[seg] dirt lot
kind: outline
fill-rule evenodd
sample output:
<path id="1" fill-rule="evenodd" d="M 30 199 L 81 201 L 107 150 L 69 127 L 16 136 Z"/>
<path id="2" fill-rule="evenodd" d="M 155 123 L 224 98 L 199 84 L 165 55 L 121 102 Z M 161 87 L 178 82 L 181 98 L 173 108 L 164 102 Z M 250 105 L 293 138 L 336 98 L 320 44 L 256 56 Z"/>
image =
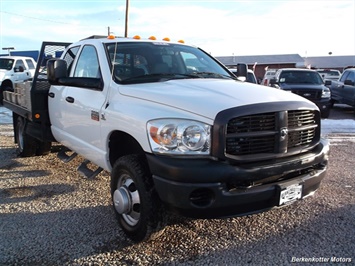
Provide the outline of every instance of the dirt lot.
<path id="1" fill-rule="evenodd" d="M 355 264 L 355 175 L 354 171 L 355 153 L 355 140 L 351 138 L 343 140 L 331 135 L 331 156 L 328 174 L 321 187 L 314 196 L 280 209 L 275 209 L 265 213 L 251 216 L 218 220 L 195 220 L 172 218 L 163 235 L 155 241 L 135 244 L 127 240 L 115 221 L 109 193 L 109 174 L 103 171 L 95 180 L 86 180 L 75 171 L 80 158 L 65 165 L 56 158 L 57 147 L 49 156 L 18 159 L 11 135 L 11 126 L 2 125 L 0 131 L 0 265 L 218 265 L 287 265 L 296 262 L 337 262 L 341 264 Z"/>

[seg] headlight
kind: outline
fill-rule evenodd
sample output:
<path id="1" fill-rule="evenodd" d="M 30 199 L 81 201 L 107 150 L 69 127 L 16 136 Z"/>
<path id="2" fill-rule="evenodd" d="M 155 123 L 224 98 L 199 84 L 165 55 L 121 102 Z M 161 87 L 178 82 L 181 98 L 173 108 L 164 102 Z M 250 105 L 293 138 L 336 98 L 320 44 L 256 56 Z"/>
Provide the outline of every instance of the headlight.
<path id="1" fill-rule="evenodd" d="M 330 98 L 331 97 L 331 93 L 329 89 L 324 89 L 322 90 L 322 94 L 321 98 Z"/>
<path id="2" fill-rule="evenodd" d="M 160 119 L 149 121 L 147 125 L 148 136 L 150 143 L 153 152 L 165 154 L 172 154 L 191 155 L 195 154 L 202 155 L 209 155 L 210 151 L 210 133 L 211 127 L 208 125 L 197 121 L 178 119 Z"/>

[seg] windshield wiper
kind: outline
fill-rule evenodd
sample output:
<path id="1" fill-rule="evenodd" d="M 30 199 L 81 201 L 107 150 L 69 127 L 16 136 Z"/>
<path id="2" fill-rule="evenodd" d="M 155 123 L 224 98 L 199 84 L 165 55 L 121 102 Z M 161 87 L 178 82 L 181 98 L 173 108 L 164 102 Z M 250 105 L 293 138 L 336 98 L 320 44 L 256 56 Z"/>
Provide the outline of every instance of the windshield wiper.
<path id="1" fill-rule="evenodd" d="M 122 84 L 147 83 L 145 82 L 161 82 L 170 80 L 174 79 L 201 78 L 221 78 L 226 79 L 224 78 L 232 79 L 236 80 L 236 78 L 230 76 L 217 73 L 213 72 L 194 72 L 190 73 L 155 73 L 129 77 L 119 81 Z"/>
<path id="2" fill-rule="evenodd" d="M 234 79 L 234 80 L 237 78 L 228 75 L 212 72 L 192 72 L 193 75 L 195 75 L 205 78 L 212 78 L 210 77 L 217 78 L 223 78 Z"/>
<path id="3" fill-rule="evenodd" d="M 155 73 L 153 74 L 148 74 L 136 76 L 134 76 L 121 80 L 121 84 L 143 83 L 146 82 L 158 82 L 165 81 L 173 79 L 177 79 L 196 78 L 202 78 L 198 75 L 192 74 L 172 73 Z"/>

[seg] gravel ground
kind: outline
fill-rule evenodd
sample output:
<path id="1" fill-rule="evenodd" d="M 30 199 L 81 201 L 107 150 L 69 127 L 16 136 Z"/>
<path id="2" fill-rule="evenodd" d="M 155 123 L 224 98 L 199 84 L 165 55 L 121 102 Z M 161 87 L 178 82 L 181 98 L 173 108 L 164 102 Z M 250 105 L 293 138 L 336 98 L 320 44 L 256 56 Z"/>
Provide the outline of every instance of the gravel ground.
<path id="1" fill-rule="evenodd" d="M 162 236 L 154 241 L 136 244 L 131 242 L 126 238 L 116 222 L 109 195 L 109 173 L 103 172 L 93 180 L 84 179 L 75 171 L 80 158 L 65 164 L 56 158 L 56 146 L 49 156 L 26 158 L 17 158 L 12 136 L 12 129 L 10 125 L 0 125 L 0 265 L 237 265 L 283 265 L 322 262 L 342 264 L 355 264 L 355 175 L 354 171 L 355 151 L 355 138 L 349 137 L 342 141 L 331 135 L 331 161 L 328 174 L 321 187 L 314 196 L 280 209 L 275 209 L 265 213 L 250 216 L 217 220 L 192 220 L 172 217 Z"/>

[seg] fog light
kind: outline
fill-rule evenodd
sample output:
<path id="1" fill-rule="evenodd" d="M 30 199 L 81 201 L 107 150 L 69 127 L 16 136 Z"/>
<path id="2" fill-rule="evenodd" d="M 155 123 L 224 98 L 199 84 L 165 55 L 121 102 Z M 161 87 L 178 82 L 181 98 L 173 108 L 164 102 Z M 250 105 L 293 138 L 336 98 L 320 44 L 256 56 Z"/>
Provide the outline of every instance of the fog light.
<path id="1" fill-rule="evenodd" d="M 209 189 L 205 188 L 201 188 L 195 190 L 191 193 L 189 198 L 192 204 L 196 206 L 196 207 L 200 207 L 202 208 L 210 206 L 213 202 L 215 197 L 214 192 Z"/>

